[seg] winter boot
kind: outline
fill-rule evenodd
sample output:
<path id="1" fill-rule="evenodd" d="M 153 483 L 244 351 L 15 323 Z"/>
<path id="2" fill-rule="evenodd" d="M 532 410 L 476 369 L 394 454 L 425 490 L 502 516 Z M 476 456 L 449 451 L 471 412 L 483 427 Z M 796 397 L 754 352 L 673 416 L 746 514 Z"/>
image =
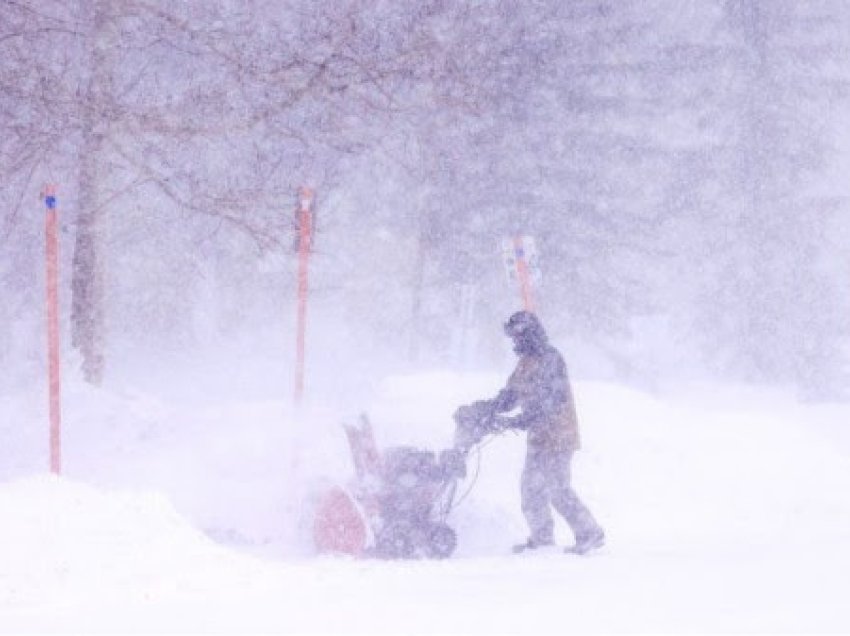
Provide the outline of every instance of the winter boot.
<path id="1" fill-rule="evenodd" d="M 588 533 L 576 536 L 576 541 L 575 545 L 565 548 L 565 553 L 572 554 L 583 555 L 595 549 L 601 548 L 605 542 L 605 537 L 604 532 L 601 528 L 598 528 Z"/>
<path id="2" fill-rule="evenodd" d="M 554 540 L 551 538 L 536 539 L 531 537 L 523 543 L 514 545 L 511 551 L 515 554 L 519 554 L 529 550 L 534 550 L 540 548 L 554 545 Z"/>

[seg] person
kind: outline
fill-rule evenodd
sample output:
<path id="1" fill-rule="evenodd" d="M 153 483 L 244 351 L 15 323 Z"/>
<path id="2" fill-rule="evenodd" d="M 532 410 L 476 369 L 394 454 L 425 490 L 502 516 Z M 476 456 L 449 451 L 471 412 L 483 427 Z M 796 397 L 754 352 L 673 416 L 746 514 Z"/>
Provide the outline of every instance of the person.
<path id="1" fill-rule="evenodd" d="M 571 464 L 574 452 L 580 448 L 578 424 L 574 401 L 565 363 L 560 352 L 550 344 L 542 324 L 534 312 L 520 311 L 513 314 L 504 325 L 505 333 L 511 338 L 518 361 L 505 386 L 490 403 L 494 413 L 508 413 L 519 407 L 517 415 L 501 415 L 496 418 L 498 428 L 512 428 L 526 431 L 526 455 L 521 477 L 521 508 L 531 533 L 525 542 L 514 547 L 514 553 L 554 544 L 552 507 L 564 518 L 574 534 L 575 544 L 565 549 L 569 553 L 584 554 L 603 545 L 605 540 L 604 531 L 571 486 Z"/>

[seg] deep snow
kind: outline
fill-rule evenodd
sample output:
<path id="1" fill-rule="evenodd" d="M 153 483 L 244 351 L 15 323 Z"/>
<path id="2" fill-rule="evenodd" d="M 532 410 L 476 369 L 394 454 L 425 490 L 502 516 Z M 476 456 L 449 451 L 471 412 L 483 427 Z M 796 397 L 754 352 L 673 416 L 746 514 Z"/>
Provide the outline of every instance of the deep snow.
<path id="1" fill-rule="evenodd" d="M 381 562 L 312 554 L 305 529 L 311 493 L 351 478 L 352 468 L 340 423 L 368 411 L 380 446 L 409 443 L 439 450 L 452 441 L 451 411 L 461 403 L 496 392 L 505 375 L 439 372 L 389 376 L 359 403 L 347 402 L 349 396 L 308 405 L 297 415 L 284 400 L 266 398 L 256 383 L 251 392 L 234 390 L 238 375 L 219 373 L 220 390 L 191 392 L 165 378 L 163 386 L 129 382 L 94 390 L 70 379 L 64 398 L 64 475 L 46 475 L 45 399 L 40 385 L 0 396 L 0 632 L 266 631 L 394 633 L 850 631 L 846 597 L 850 582 L 850 405 L 802 404 L 779 391 L 707 386 L 679 388 L 654 395 L 607 383 L 575 381 L 584 448 L 574 460 L 574 484 L 608 532 L 608 546 L 590 557 L 573 557 L 552 552 L 518 557 L 508 554 L 510 544 L 526 536 L 517 493 L 524 440 L 513 433 L 492 440 L 470 464 L 469 494 L 450 518 L 460 537 L 457 555 L 447 562 Z M 566 545 L 572 537 L 559 521 L 557 538 Z"/>

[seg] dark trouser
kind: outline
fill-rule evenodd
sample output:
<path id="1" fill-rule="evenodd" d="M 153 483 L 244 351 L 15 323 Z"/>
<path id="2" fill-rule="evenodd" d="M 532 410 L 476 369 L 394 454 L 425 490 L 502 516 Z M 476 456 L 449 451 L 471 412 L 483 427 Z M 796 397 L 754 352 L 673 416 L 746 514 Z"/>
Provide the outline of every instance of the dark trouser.
<path id="1" fill-rule="evenodd" d="M 578 540 L 601 530 L 599 525 L 571 487 L 571 463 L 573 451 L 555 450 L 547 450 L 528 447 L 521 482 L 521 492 L 522 510 L 531 531 L 531 539 L 543 543 L 550 543 L 553 539 L 553 522 L 550 505 L 564 518 Z"/>

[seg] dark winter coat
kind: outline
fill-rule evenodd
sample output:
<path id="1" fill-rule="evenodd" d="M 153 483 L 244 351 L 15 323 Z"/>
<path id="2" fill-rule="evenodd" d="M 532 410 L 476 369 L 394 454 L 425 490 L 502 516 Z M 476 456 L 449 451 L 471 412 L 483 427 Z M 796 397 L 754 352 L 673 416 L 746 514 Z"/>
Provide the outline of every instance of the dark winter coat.
<path id="1" fill-rule="evenodd" d="M 526 430 L 529 450 L 576 451 L 580 446 L 580 442 L 576 410 L 564 360 L 558 350 L 546 343 L 536 351 L 521 354 L 515 369 L 509 378 L 505 387 L 495 399 L 495 407 L 498 412 L 506 412 L 518 407 L 522 410 L 518 415 L 509 419 L 510 425 L 515 428 Z"/>

